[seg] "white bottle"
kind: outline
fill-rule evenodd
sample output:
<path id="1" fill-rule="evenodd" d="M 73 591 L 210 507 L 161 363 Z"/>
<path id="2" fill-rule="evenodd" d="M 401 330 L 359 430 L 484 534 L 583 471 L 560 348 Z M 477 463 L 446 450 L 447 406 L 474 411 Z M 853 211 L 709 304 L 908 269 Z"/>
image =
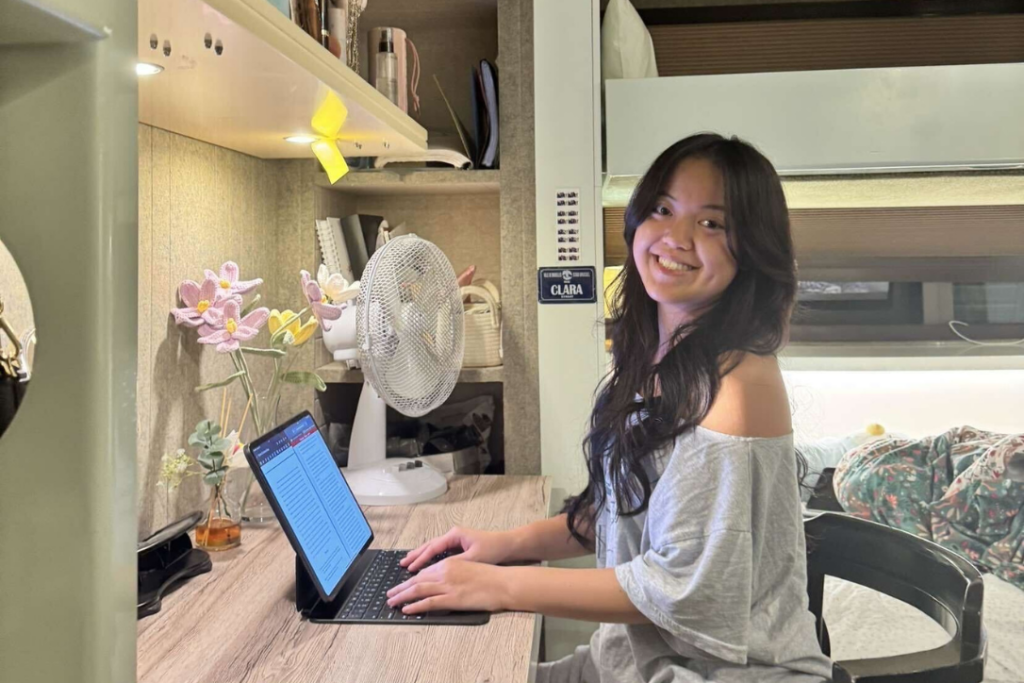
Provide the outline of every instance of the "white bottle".
<path id="1" fill-rule="evenodd" d="M 384 29 L 381 34 L 378 50 L 375 57 L 375 85 L 376 89 L 397 105 L 398 101 L 398 71 L 397 56 L 394 51 L 393 35 L 391 29 Z"/>

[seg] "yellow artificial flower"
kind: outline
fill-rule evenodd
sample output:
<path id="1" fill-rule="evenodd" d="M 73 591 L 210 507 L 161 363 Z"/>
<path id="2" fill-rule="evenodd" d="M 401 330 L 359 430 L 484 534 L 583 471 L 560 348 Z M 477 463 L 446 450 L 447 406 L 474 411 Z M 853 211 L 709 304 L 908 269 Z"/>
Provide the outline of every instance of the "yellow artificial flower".
<path id="1" fill-rule="evenodd" d="M 300 346 L 310 338 L 318 325 L 315 317 L 311 316 L 304 324 L 300 324 L 300 320 L 292 310 L 279 311 L 275 309 L 271 311 L 268 323 L 271 334 L 276 334 L 283 326 L 292 336 L 292 346 Z"/>
<path id="2" fill-rule="evenodd" d="M 269 332 L 274 335 L 283 325 L 285 320 L 291 319 L 294 315 L 293 311 L 287 310 L 283 312 L 273 309 L 270 314 L 268 321 Z"/>
<path id="3" fill-rule="evenodd" d="M 300 346 L 310 339 L 318 326 L 317 320 L 312 316 L 296 331 L 293 331 L 289 328 L 294 337 L 293 346 Z M 295 325 L 298 326 L 298 322 L 296 321 Z"/>

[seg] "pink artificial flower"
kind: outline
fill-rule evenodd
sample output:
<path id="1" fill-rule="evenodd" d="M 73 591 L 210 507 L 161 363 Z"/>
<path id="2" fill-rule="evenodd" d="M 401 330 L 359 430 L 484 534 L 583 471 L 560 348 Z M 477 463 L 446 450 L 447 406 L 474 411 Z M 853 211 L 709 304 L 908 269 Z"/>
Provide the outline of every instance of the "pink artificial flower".
<path id="1" fill-rule="evenodd" d="M 226 324 L 226 319 L 224 310 L 228 302 L 234 302 L 241 310 L 242 304 L 242 297 L 238 295 L 229 295 L 228 297 L 217 301 L 213 304 L 204 317 L 203 322 L 198 329 L 198 333 L 199 337 L 206 337 L 215 333 L 216 331 L 224 329 Z"/>
<path id="2" fill-rule="evenodd" d="M 233 300 L 240 305 L 242 301 L 241 296 L 232 294 L 220 295 L 218 281 L 214 278 L 209 277 L 200 285 L 190 279 L 182 282 L 179 288 L 179 296 L 185 307 L 172 309 L 176 324 L 194 328 L 200 327 L 203 337 L 207 334 L 206 330 L 211 326 L 217 326 L 222 316 L 222 308 L 229 301 Z"/>
<path id="3" fill-rule="evenodd" d="M 254 310 L 242 319 L 240 315 L 240 307 L 236 301 L 229 299 L 223 307 L 220 329 L 213 330 L 212 334 L 200 337 L 198 341 L 204 344 L 217 344 L 217 351 L 223 353 L 237 351 L 241 341 L 248 341 L 256 336 L 269 317 L 269 309 L 262 307 Z"/>
<path id="4" fill-rule="evenodd" d="M 240 271 L 238 265 L 232 261 L 227 261 L 221 266 L 219 275 L 210 270 L 205 271 L 206 278 L 214 280 L 218 287 L 218 299 L 233 295 L 239 295 L 247 293 L 264 282 L 259 278 L 247 281 L 239 281 Z"/>
<path id="5" fill-rule="evenodd" d="M 341 317 L 342 307 L 329 304 L 317 281 L 313 279 L 307 271 L 301 270 L 302 287 L 313 313 L 321 327 L 324 331 L 328 331 L 332 328 L 327 321 L 336 320 Z"/>

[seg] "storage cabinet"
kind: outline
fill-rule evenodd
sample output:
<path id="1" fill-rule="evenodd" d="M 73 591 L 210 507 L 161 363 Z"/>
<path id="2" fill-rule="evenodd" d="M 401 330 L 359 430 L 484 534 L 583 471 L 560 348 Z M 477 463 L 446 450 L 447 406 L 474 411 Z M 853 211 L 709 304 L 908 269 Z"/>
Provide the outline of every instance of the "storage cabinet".
<path id="1" fill-rule="evenodd" d="M 477 277 L 486 278 L 500 285 L 502 280 L 500 189 L 501 171 L 413 170 L 354 171 L 332 187 L 319 172 L 317 186 L 319 219 L 327 216 L 342 217 L 355 213 L 383 216 L 392 227 L 404 225 L 403 233 L 413 233 L 436 244 L 448 257 L 457 273 L 471 265 L 476 265 Z M 363 379 L 362 372 L 348 369 L 344 362 L 335 361 L 319 340 L 314 348 L 318 374 L 329 384 L 328 391 L 318 395 L 318 410 L 324 422 L 352 423 Z M 505 379 L 504 366 L 489 368 L 464 369 L 460 374 L 459 383 L 447 403 L 461 402 L 480 394 L 491 395 L 495 401 L 495 423 L 491 431 L 489 449 L 492 459 L 491 473 L 505 473 L 502 383 Z M 389 409 L 388 422 L 408 419 Z"/>
<path id="2" fill-rule="evenodd" d="M 430 3 L 429 12 L 422 4 L 405 1 L 375 0 L 360 19 L 361 27 L 394 26 L 405 30 L 419 52 L 422 73 L 418 91 L 422 108 L 416 118 L 427 129 L 431 145 L 459 148 L 457 132 L 432 77 L 436 76 L 460 120 L 471 125 L 471 69 L 484 57 L 497 64 L 499 77 L 499 118 L 500 170 L 468 170 L 388 167 L 382 170 L 353 170 L 333 186 L 317 171 L 314 181 L 316 219 L 357 213 L 383 216 L 393 227 L 404 223 L 407 230 L 435 243 L 446 253 L 457 273 L 471 264 L 477 267 L 476 276 L 496 282 L 502 295 L 504 365 L 500 367 L 463 370 L 449 404 L 485 394 L 495 398 L 496 416 L 490 439 L 493 472 L 523 474 L 540 472 L 536 370 L 535 235 L 533 202 L 532 55 L 529 48 L 532 29 L 532 0 L 444 0 Z M 363 375 L 333 360 L 321 343 L 317 345 L 314 365 L 330 387 L 319 399 L 318 409 L 327 420 L 351 420 Z M 361 63 L 365 72 L 366 47 L 363 43 Z"/>
<path id="3" fill-rule="evenodd" d="M 298 310 L 304 305 L 297 270 L 315 271 L 320 261 L 314 227 L 315 219 L 361 212 L 382 215 L 437 243 L 458 268 L 471 263 L 501 287 L 504 319 L 504 367 L 463 370 L 453 401 L 484 392 L 494 396 L 498 407 L 490 448 L 507 474 L 540 473 L 537 384 L 532 82 L 532 2 L 528 0 L 446 0 L 425 5 L 409 0 L 372 0 L 360 23 L 360 42 L 374 25 L 405 28 L 419 50 L 423 66 L 420 115 L 408 116 L 365 83 L 366 56 L 357 75 L 287 20 L 266 0 L 184 0 L 172 3 L 139 0 L 140 60 L 156 51 L 166 70 L 140 82 L 140 145 L 139 274 L 138 492 L 140 534 L 199 506 L 204 494 L 194 479 L 166 499 L 156 482 L 162 455 L 182 446 L 198 419 L 217 414 L 221 395 L 193 394 L 192 387 L 221 379 L 231 373 L 229 360 L 196 343 L 194 333 L 182 332 L 167 319 L 178 283 L 228 259 L 237 260 L 245 277 L 261 277 L 264 304 Z M 407 169 L 353 170 L 332 187 L 306 146 L 283 142 L 283 137 L 312 116 L 310 93 L 329 86 L 345 101 L 352 122 L 372 136 L 416 150 L 451 139 L 455 130 L 432 81 L 435 73 L 462 119 L 469 122 L 469 68 L 480 58 L 496 59 L 499 70 L 501 170 Z M 293 370 L 319 370 L 331 387 L 317 407 L 313 391 L 291 386 L 282 400 L 281 415 L 318 407 L 330 416 L 353 411 L 362 375 L 333 362 L 320 341 L 302 347 Z M 369 141 L 343 138 L 339 144 L 347 157 L 377 154 Z M 252 73 L 235 71 L 238 44 L 257 50 Z M 222 55 L 203 45 L 206 30 L 222 39 Z M 171 58 L 162 56 L 164 38 L 171 40 Z M 157 49 L 149 47 L 152 32 L 157 34 Z M 236 414 L 245 400 L 235 395 Z"/>

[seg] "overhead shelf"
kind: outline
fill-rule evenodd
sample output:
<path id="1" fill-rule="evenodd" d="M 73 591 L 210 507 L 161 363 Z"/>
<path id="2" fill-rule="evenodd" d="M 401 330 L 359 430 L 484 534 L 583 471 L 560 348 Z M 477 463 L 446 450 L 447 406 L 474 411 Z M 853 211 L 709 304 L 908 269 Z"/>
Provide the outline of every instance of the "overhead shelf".
<path id="1" fill-rule="evenodd" d="M 324 172 L 317 175 L 317 185 L 348 194 L 362 195 L 429 194 L 445 195 L 456 194 L 497 194 L 500 189 L 500 170 L 417 169 L 375 170 L 352 171 L 332 185 Z"/>
<path id="2" fill-rule="evenodd" d="M 49 0 L 0 0 L 0 15 L 3 19 L 0 23 L 0 45 L 19 45 L 86 42 L 101 39 L 106 37 L 103 31 L 90 23 L 86 16 L 81 16 L 82 9 L 77 8 L 73 11 L 67 7 L 68 3 Z"/>
<path id="3" fill-rule="evenodd" d="M 767 155 L 781 175 L 880 173 L 973 170 L 1024 170 L 1024 137 L 1004 132 L 1018 130 L 1024 94 L 1018 86 L 1024 76 L 1024 64 L 1009 63 L 851 69 L 608 80 L 605 91 L 607 171 L 610 176 L 634 176 L 642 174 L 664 148 L 697 131 L 712 130 L 746 139 Z"/>
<path id="4" fill-rule="evenodd" d="M 364 379 L 363 373 L 358 370 L 348 370 L 346 363 L 335 361 L 316 369 L 317 374 L 327 383 L 362 383 Z M 498 383 L 503 382 L 504 370 L 503 366 L 484 368 L 464 368 L 460 371 L 458 383 Z"/>
<path id="5" fill-rule="evenodd" d="M 163 72 L 139 79 L 139 114 L 140 122 L 261 158 L 311 158 L 310 145 L 285 142 L 287 136 L 314 135 L 311 119 L 329 91 L 335 91 L 349 112 L 337 140 L 344 156 L 378 156 L 390 153 L 426 150 L 426 130 L 265 0 L 139 0 L 139 61 L 162 66 Z"/>

